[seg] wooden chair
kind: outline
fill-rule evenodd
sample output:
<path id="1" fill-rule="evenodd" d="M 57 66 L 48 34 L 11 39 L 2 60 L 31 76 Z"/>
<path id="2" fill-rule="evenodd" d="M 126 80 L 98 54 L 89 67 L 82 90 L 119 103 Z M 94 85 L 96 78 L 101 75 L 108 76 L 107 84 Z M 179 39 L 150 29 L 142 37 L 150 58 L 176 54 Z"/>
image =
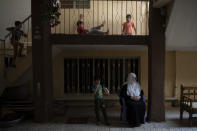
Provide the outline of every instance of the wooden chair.
<path id="1" fill-rule="evenodd" d="M 197 87 L 186 87 L 182 85 L 181 86 L 180 101 L 180 120 L 184 119 L 183 118 L 183 111 L 185 111 L 189 113 L 189 120 L 191 127 L 192 125 L 192 116 L 193 114 L 197 114 L 197 98 L 196 100 L 197 96 Z"/>

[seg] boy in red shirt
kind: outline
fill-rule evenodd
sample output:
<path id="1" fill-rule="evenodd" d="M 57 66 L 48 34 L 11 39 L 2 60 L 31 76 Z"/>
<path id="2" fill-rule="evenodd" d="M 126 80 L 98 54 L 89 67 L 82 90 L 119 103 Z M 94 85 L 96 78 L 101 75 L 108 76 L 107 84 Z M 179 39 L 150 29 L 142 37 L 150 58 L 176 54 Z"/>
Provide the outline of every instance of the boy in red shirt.
<path id="1" fill-rule="evenodd" d="M 81 20 L 83 20 L 83 16 L 84 15 L 80 14 L 80 20 L 78 20 L 77 25 L 77 30 L 78 34 L 88 34 L 93 35 L 93 34 L 97 35 L 101 34 L 100 35 L 108 34 L 109 32 L 109 30 L 108 30 L 105 32 L 104 33 L 101 29 L 100 31 L 101 27 L 103 27 L 105 25 L 105 21 L 100 25 L 96 27 L 91 28 L 90 31 L 84 28 L 84 22 Z"/>
<path id="2" fill-rule="evenodd" d="M 89 31 L 85 29 L 84 28 L 84 23 L 82 21 L 78 21 L 77 24 L 78 28 L 77 26 L 77 30 L 78 34 L 87 34 Z"/>
<path id="3" fill-rule="evenodd" d="M 126 16 L 126 22 L 125 22 L 122 24 L 123 26 L 122 34 L 125 35 L 132 35 L 132 29 L 134 29 L 136 35 L 136 29 L 134 24 L 131 20 L 131 15 L 129 14 L 127 15 Z"/>

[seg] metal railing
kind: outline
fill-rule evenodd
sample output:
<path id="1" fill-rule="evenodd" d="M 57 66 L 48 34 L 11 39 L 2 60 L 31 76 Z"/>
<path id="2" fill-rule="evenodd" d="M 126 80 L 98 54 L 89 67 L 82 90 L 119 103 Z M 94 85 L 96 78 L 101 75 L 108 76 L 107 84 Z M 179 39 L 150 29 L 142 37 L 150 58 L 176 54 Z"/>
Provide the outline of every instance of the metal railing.
<path id="1" fill-rule="evenodd" d="M 23 37 L 21 38 L 20 42 L 24 44 L 24 52 L 22 53 L 26 54 L 28 53 L 28 49 L 30 48 L 27 48 L 32 46 L 32 39 L 31 24 L 31 15 L 29 16 L 24 20 L 22 22 L 22 28 L 23 32 L 24 32 L 27 34 L 27 38 Z M 5 49 L 4 47 L 5 52 L 5 56 L 12 56 L 14 52 L 13 51 L 13 46 L 11 44 L 10 40 L 12 36 L 12 33 L 10 32 L 4 37 L 5 43 Z"/>
<path id="2" fill-rule="evenodd" d="M 5 50 L 5 40 L 0 39 L 0 70 L 4 69 L 4 62 L 5 52 L 4 48 Z"/>
<path id="3" fill-rule="evenodd" d="M 126 15 L 129 14 L 132 16 L 131 20 L 134 24 L 136 28 L 136 33 L 131 33 L 134 35 L 148 35 L 149 33 L 148 27 L 149 9 L 149 0 L 60 0 L 61 4 L 61 8 L 60 13 L 61 13 L 60 20 L 60 24 L 57 26 L 52 28 L 52 34 L 77 34 L 77 22 L 80 18 L 79 19 L 80 15 L 83 15 L 84 28 L 90 30 L 91 28 L 101 24 L 104 20 L 107 23 L 100 29 L 104 31 L 108 30 L 109 28 L 109 35 L 121 35 L 122 33 L 122 25 L 126 20 Z"/>
<path id="4" fill-rule="evenodd" d="M 101 78 L 101 82 L 102 86 L 106 87 L 109 89 L 110 93 L 117 93 L 117 92 L 121 87 L 125 81 L 128 74 L 128 73 L 133 72 L 137 74 L 137 75 L 139 79 L 139 65 L 140 67 L 139 58 L 137 57 L 131 58 L 127 57 L 117 58 L 104 58 L 100 57 L 100 58 L 89 57 L 85 58 L 78 57 L 74 58 L 65 58 L 64 61 L 64 93 L 69 94 L 69 93 L 86 94 L 91 93 L 91 89 L 94 83 L 94 76 L 100 76 Z"/>

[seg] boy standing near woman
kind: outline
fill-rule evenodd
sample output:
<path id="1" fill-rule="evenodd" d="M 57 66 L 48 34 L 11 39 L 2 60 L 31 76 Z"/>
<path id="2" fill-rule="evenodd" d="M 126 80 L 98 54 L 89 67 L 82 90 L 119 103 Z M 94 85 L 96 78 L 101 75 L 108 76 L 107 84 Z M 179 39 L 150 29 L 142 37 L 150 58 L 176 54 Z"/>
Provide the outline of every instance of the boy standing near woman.
<path id="1" fill-rule="evenodd" d="M 100 119 L 100 113 L 101 111 L 104 117 L 104 120 L 106 125 L 109 125 L 107 116 L 106 109 L 103 98 L 103 88 L 101 84 L 100 83 L 100 79 L 97 75 L 95 78 L 95 82 L 93 88 L 92 86 L 92 90 L 94 94 L 94 95 L 95 111 L 97 123 L 95 124 L 99 125 L 101 124 Z"/>

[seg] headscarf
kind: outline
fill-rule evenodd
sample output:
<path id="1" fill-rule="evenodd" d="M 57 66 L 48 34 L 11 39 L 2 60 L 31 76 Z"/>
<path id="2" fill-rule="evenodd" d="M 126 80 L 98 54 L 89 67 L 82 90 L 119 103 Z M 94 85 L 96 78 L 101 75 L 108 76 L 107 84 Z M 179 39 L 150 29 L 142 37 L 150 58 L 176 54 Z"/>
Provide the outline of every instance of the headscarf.
<path id="1" fill-rule="evenodd" d="M 141 91 L 139 83 L 134 80 L 135 77 L 136 79 L 136 74 L 134 73 L 130 73 L 128 76 L 126 84 L 127 84 L 127 95 L 130 96 L 140 96 L 140 93 Z"/>

